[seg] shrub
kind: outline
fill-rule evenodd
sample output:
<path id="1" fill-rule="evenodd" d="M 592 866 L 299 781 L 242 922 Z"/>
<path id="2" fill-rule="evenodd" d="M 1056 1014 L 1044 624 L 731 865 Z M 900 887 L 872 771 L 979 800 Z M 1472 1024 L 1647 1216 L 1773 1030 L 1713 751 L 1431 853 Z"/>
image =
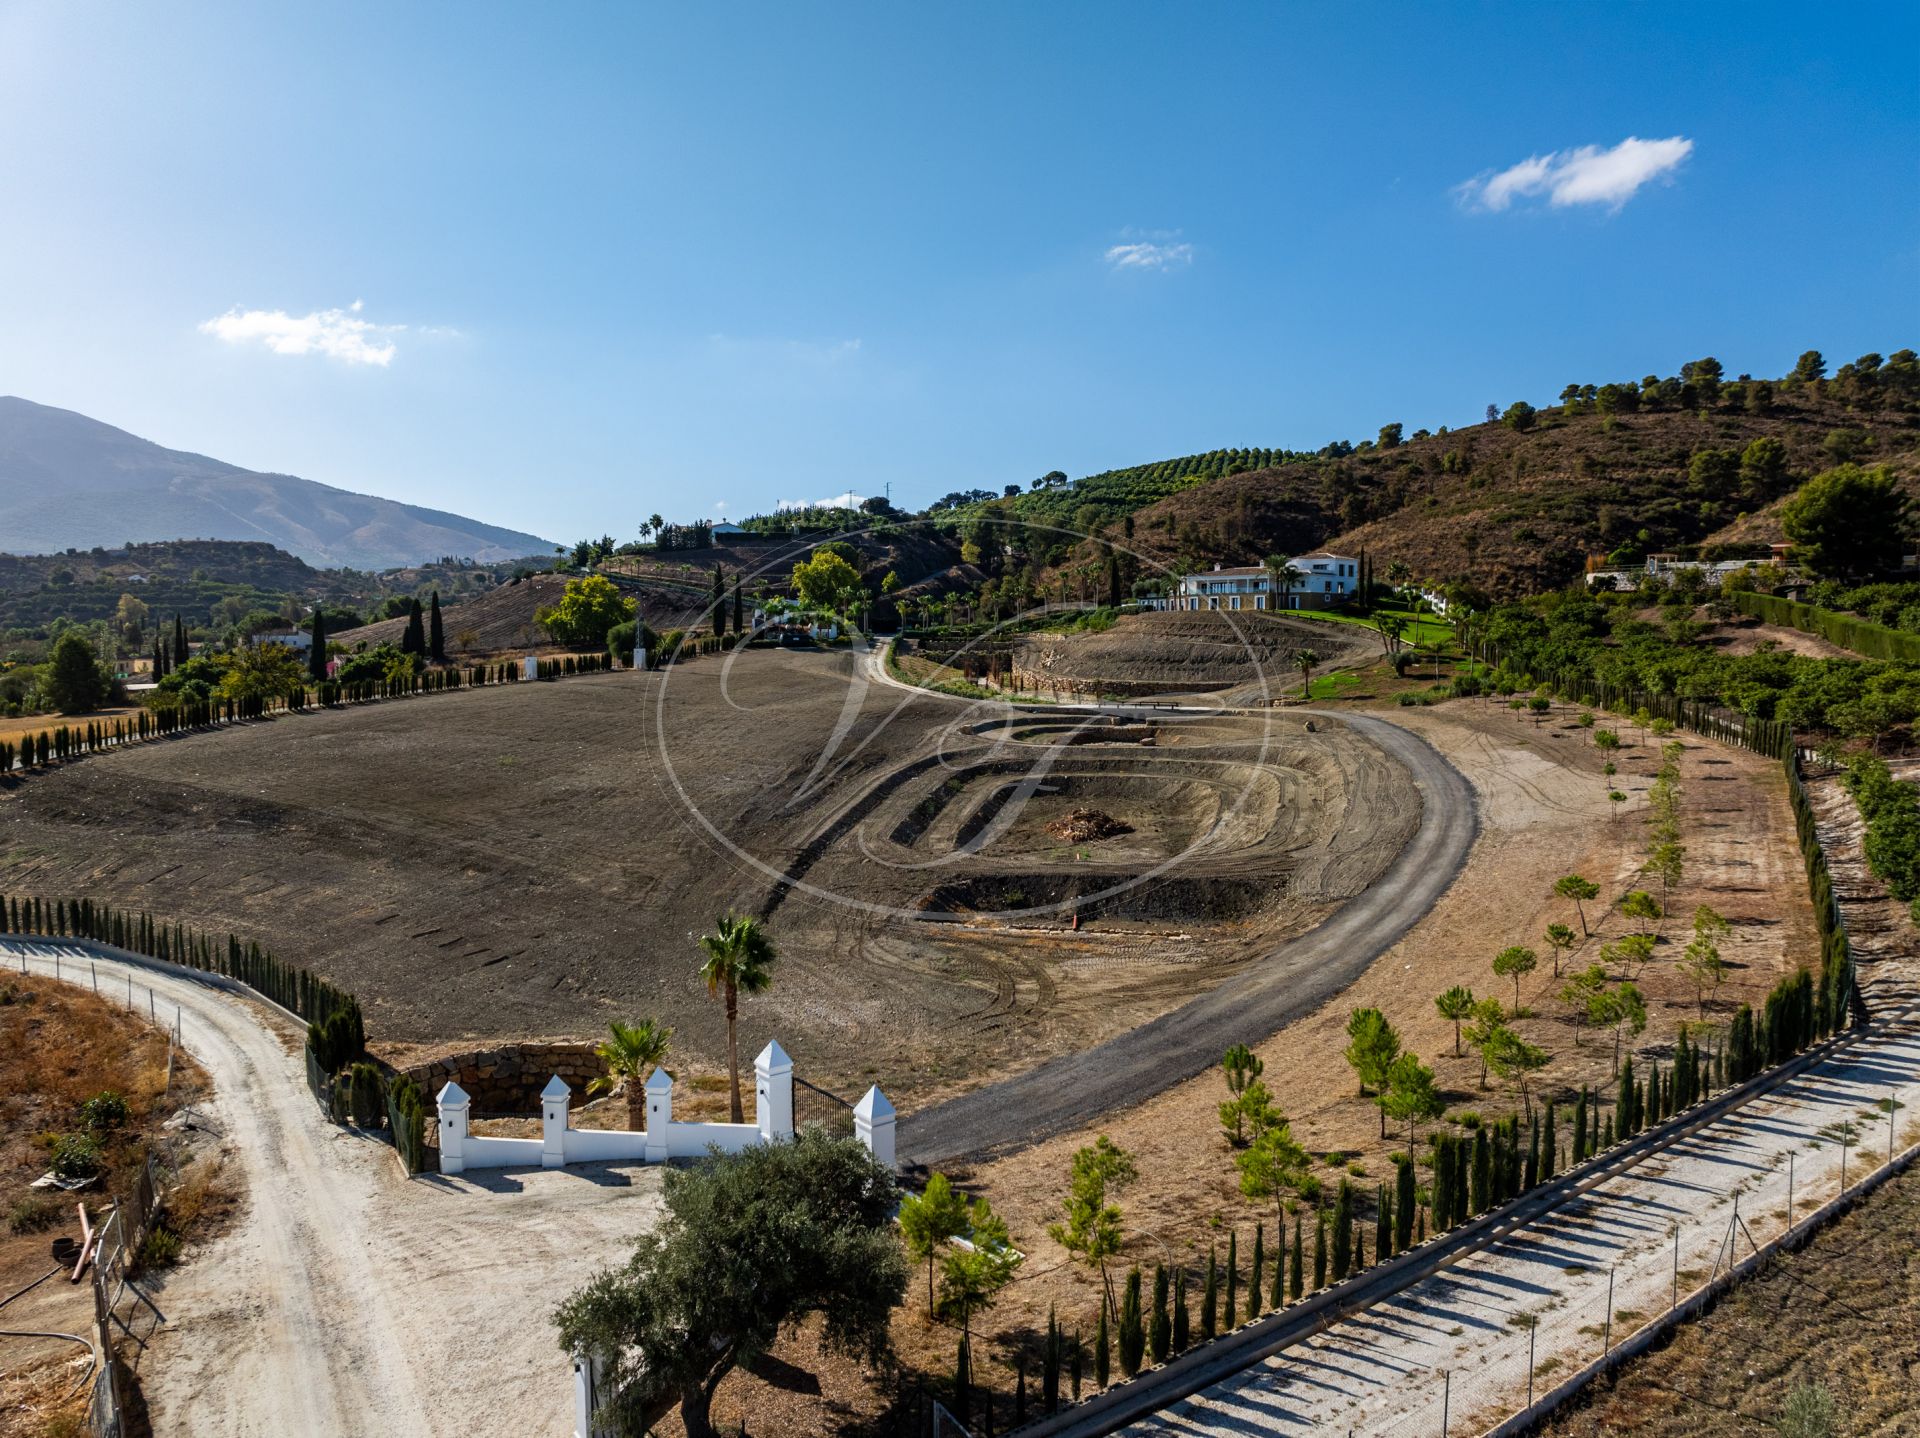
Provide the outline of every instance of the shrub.
<path id="1" fill-rule="evenodd" d="M 384 1118 L 387 1098 L 384 1080 L 379 1068 L 370 1062 L 355 1062 L 347 1071 L 339 1087 L 344 1096 L 345 1107 L 354 1125 L 364 1128 L 377 1127 Z"/>
<path id="2" fill-rule="evenodd" d="M 147 1234 L 142 1242 L 138 1255 L 140 1266 L 147 1269 L 171 1266 L 178 1261 L 182 1243 L 180 1235 L 164 1223 L 157 1223 Z"/>
<path id="3" fill-rule="evenodd" d="M 129 1115 L 128 1105 L 123 1095 L 111 1090 L 105 1090 L 86 1100 L 81 1107 L 81 1117 L 88 1130 L 96 1132 L 120 1128 L 127 1122 Z"/>
<path id="4" fill-rule="evenodd" d="M 56 1177 L 68 1180 L 91 1178 L 99 1174 L 104 1166 L 104 1156 L 100 1143 L 90 1134 L 67 1134 L 59 1137 L 53 1146 L 51 1168 Z"/>
<path id="5" fill-rule="evenodd" d="M 52 1199 L 31 1195 L 14 1201 L 8 1213 L 8 1224 L 10 1231 L 16 1234 L 39 1232 L 59 1224 L 66 1210 L 64 1205 Z"/>

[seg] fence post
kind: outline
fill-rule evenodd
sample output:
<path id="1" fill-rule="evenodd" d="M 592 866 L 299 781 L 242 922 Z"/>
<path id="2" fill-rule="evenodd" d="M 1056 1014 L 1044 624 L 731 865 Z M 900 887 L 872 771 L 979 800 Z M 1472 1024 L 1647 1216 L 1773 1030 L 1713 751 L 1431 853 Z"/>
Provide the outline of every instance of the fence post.
<path id="1" fill-rule="evenodd" d="M 456 1174 L 464 1171 L 464 1148 L 470 1104 L 469 1095 L 454 1081 L 449 1079 L 437 1096 L 442 1173 Z"/>
<path id="2" fill-rule="evenodd" d="M 671 1122 L 673 1080 L 663 1067 L 656 1067 L 645 1083 L 645 1100 L 647 1117 L 645 1155 L 648 1162 L 664 1162 L 669 1156 L 669 1129 Z"/>
<path id="3" fill-rule="evenodd" d="M 756 1089 L 756 1119 L 762 1143 L 793 1137 L 795 1130 L 793 1112 L 793 1063 L 777 1041 L 770 1041 L 755 1059 Z"/>
<path id="4" fill-rule="evenodd" d="M 855 1135 L 876 1161 L 890 1172 L 895 1169 L 895 1108 L 876 1085 L 871 1086 L 854 1108 Z"/>
<path id="5" fill-rule="evenodd" d="M 556 1074 L 551 1077 L 541 1094 L 542 1108 L 542 1147 L 541 1167 L 546 1168 L 559 1168 L 565 1165 L 565 1136 L 568 1126 L 570 1087 Z"/>

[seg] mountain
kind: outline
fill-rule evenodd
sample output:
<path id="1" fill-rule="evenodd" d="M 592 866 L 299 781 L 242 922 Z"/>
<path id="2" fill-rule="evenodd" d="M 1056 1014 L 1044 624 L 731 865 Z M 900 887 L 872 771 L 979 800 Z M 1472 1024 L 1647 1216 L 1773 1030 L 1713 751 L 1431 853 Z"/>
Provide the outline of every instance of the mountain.
<path id="1" fill-rule="evenodd" d="M 551 541 L 444 512 L 347 491 L 289 475 L 258 473 L 194 453 L 168 449 L 86 416 L 13 397 L 0 397 L 0 550 L 24 555 L 154 540 L 197 538 L 265 541 L 318 566 L 383 569 L 454 556 L 490 563 L 553 551 Z"/>
<path id="2" fill-rule="evenodd" d="M 965 495 L 931 514 L 983 543 L 995 530 L 976 521 L 1057 527 L 1099 536 L 1175 573 L 1326 547 L 1351 554 L 1364 548 L 1381 566 L 1403 560 L 1417 577 L 1467 579 L 1499 596 L 1556 587 L 1580 575 L 1589 556 L 1692 548 L 1754 551 L 1781 540 L 1779 505 L 1805 480 L 1844 461 L 1885 466 L 1920 501 L 1920 362 L 1906 349 L 1882 362 L 1877 354 L 1845 366 L 1830 379 L 1732 380 L 1709 388 L 1673 378 L 1578 392 L 1559 407 L 1516 407 L 1511 419 L 1401 438 L 1399 426 L 1359 446 L 1336 444 L 1315 454 L 1228 449 L 1089 477 L 1069 485 L 1059 475 L 1020 495 L 988 500 Z M 1094 546 L 1042 531 L 996 568 L 1008 575 L 1038 559 L 1045 570 L 1098 577 L 1105 567 Z M 1769 440 L 1750 460 L 1748 447 Z"/>

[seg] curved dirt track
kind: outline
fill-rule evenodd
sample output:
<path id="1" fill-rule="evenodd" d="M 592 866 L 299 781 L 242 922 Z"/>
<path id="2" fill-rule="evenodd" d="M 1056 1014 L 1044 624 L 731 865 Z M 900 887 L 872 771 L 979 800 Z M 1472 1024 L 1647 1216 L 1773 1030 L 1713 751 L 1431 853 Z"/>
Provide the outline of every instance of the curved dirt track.
<path id="1" fill-rule="evenodd" d="M 1279 945 L 1257 964 L 1181 1007 L 1089 1050 L 1045 1062 L 1032 1070 L 902 1118 L 899 1149 L 903 1164 L 925 1166 L 1016 1149 L 1094 1121 L 1109 1111 L 1134 1104 L 1200 1072 L 1231 1044 L 1266 1035 L 1310 1012 L 1345 987 L 1406 932 L 1445 891 L 1462 867 L 1478 829 L 1473 789 L 1462 775 L 1423 740 L 1385 720 L 1357 715 L 1315 717 L 1351 726 L 1405 766 L 1420 794 L 1422 816 L 1412 837 L 1380 879 L 1315 929 Z"/>

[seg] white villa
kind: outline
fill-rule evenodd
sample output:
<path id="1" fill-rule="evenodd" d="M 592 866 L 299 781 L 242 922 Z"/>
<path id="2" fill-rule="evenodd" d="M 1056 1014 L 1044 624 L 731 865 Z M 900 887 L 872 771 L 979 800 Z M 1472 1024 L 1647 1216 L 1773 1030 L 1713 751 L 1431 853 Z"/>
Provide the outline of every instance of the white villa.
<path id="1" fill-rule="evenodd" d="M 1263 566 L 1222 567 L 1216 564 L 1211 571 L 1183 576 L 1171 605 L 1174 610 L 1207 610 L 1330 609 L 1355 596 L 1359 587 L 1359 560 L 1322 550 L 1292 558 L 1288 563 L 1300 576 L 1286 593 L 1275 583 L 1273 574 Z"/>

